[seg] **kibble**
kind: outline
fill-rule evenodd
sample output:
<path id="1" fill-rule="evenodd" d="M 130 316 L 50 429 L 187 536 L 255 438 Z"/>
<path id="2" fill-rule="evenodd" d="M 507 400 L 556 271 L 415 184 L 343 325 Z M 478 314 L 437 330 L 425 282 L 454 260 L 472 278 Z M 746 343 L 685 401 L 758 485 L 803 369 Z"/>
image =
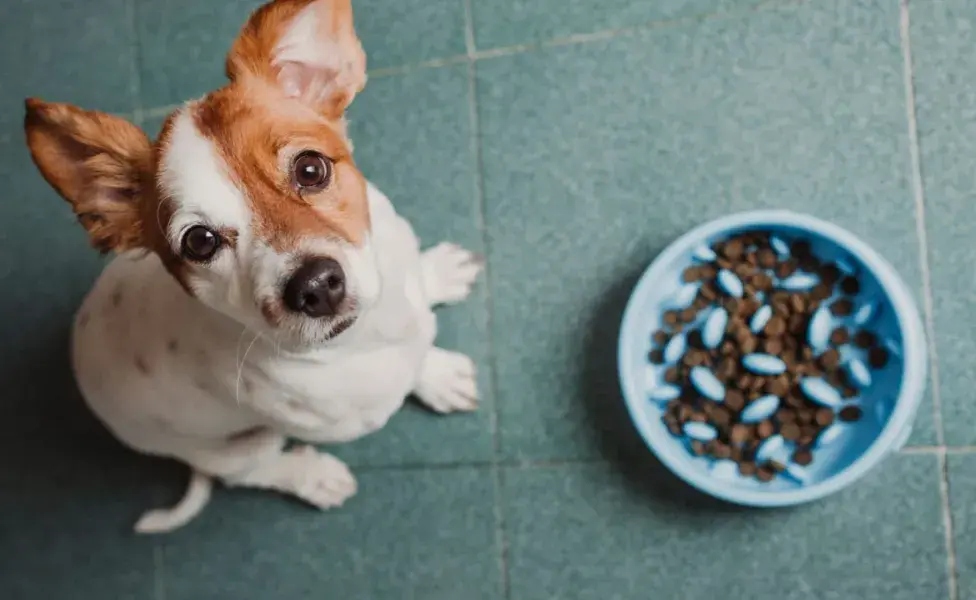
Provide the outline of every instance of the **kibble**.
<path id="1" fill-rule="evenodd" d="M 769 482 L 780 475 L 801 483 L 809 476 L 805 468 L 815 461 L 817 449 L 837 439 L 850 424 L 863 418 L 858 402 L 859 389 L 871 386 L 873 370 L 885 368 L 898 347 L 890 340 L 881 341 L 865 327 L 876 320 L 879 308 L 876 300 L 859 298 L 862 286 L 854 270 L 845 261 L 821 261 L 810 242 L 800 239 L 790 241 L 755 230 L 692 251 L 695 262 L 681 272 L 681 282 L 668 301 L 661 329 L 652 333 L 649 361 L 663 368 L 649 371 L 658 379 L 651 382 L 649 397 L 664 409 L 663 422 L 672 435 L 686 438 L 690 452 L 711 460 L 714 476 L 728 479 L 741 476 Z"/>

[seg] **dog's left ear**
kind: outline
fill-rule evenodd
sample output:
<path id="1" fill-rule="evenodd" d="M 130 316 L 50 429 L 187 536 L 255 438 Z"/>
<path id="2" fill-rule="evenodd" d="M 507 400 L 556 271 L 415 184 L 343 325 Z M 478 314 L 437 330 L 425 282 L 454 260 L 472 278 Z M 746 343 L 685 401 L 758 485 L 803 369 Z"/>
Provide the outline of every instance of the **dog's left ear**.
<path id="1" fill-rule="evenodd" d="M 233 82 L 248 77 L 258 77 L 279 87 L 286 95 L 300 99 L 331 119 L 341 118 L 345 110 L 366 83 L 366 57 L 354 29 L 351 0 L 276 0 L 259 8 L 252 16 L 233 45 L 227 59 L 227 75 Z"/>

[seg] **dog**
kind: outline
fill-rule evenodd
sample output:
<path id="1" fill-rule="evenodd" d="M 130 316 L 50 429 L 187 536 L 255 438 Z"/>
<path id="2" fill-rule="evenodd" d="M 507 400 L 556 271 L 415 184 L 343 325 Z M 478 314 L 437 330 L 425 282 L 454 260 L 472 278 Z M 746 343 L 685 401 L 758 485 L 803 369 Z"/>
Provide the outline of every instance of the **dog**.
<path id="1" fill-rule="evenodd" d="M 169 114 L 155 143 L 125 119 L 64 104 L 26 100 L 25 136 L 35 164 L 48 183 L 70 204 L 97 250 L 115 254 L 83 302 L 72 329 L 72 366 L 80 391 L 93 412 L 122 443 L 141 453 L 179 460 L 192 468 L 188 489 L 175 506 L 147 511 L 134 526 L 139 533 L 162 533 L 181 527 L 204 509 L 214 483 L 277 490 L 323 509 L 339 506 L 356 493 L 356 480 L 344 463 L 310 445 L 350 441 L 380 429 L 411 394 L 436 413 L 475 410 L 478 400 L 475 366 L 468 356 L 436 347 L 435 305 L 459 302 L 468 295 L 484 264 L 477 255 L 447 242 L 422 252 L 412 228 L 356 167 L 343 114 L 366 82 L 366 57 L 354 28 L 351 0 L 275 0 L 254 11 L 232 46 L 226 61 L 227 85 Z"/>

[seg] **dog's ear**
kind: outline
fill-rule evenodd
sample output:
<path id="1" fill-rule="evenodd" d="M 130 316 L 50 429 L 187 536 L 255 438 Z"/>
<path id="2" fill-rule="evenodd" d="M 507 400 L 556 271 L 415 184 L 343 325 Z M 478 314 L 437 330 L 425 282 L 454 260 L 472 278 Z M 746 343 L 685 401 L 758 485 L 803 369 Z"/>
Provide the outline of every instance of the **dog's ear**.
<path id="1" fill-rule="evenodd" d="M 300 99 L 331 119 L 339 118 L 366 82 L 366 60 L 364 51 L 354 29 L 351 0 L 276 0 L 263 6 L 254 13 L 235 42 L 227 58 L 227 75 L 233 82 L 251 76 L 258 77 L 279 87 L 286 95 Z"/>
<path id="2" fill-rule="evenodd" d="M 26 102 L 25 132 L 32 158 L 44 177 L 71 205 L 79 220 L 88 232 L 94 246 L 103 252 L 125 250 L 141 246 L 141 206 L 143 186 L 151 184 L 152 162 L 152 147 L 146 135 L 134 125 L 120 118 L 97 112 L 88 112 L 67 104 L 49 103 L 29 98 Z"/>

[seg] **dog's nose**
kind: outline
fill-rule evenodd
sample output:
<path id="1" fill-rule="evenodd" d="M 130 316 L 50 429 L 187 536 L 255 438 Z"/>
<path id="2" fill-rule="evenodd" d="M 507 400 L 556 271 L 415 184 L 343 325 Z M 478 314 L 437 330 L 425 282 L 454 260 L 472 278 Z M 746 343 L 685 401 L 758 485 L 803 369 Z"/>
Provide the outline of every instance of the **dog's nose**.
<path id="1" fill-rule="evenodd" d="M 283 298 L 285 305 L 294 312 L 299 312 L 314 318 L 333 316 L 338 312 L 341 303 L 345 297 L 345 275 L 338 262 L 330 258 L 314 258 L 306 261 L 292 276 L 285 286 Z"/>

